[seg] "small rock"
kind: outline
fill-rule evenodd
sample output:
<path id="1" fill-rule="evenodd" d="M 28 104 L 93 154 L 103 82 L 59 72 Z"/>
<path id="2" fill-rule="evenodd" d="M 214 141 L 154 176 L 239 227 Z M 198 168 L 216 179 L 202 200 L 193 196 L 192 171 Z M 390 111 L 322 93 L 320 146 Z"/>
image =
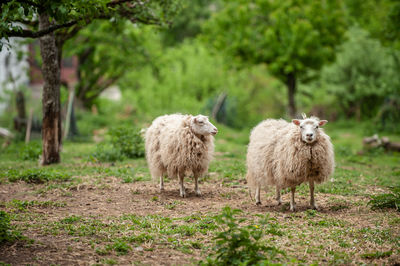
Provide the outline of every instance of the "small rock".
<path id="1" fill-rule="evenodd" d="M 138 251 L 144 251 L 143 247 L 139 246 L 139 247 L 134 248 L 134 251 L 140 252 Z"/>

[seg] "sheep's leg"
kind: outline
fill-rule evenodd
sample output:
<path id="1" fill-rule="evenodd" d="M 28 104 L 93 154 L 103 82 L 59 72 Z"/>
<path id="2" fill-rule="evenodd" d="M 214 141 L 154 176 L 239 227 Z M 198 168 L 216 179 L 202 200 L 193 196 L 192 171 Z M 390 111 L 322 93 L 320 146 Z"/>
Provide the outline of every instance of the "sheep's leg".
<path id="1" fill-rule="evenodd" d="M 281 205 L 282 204 L 281 197 L 281 192 L 279 187 L 276 187 L 276 195 L 277 205 Z"/>
<path id="2" fill-rule="evenodd" d="M 312 181 L 309 181 L 310 193 L 310 205 L 312 209 L 316 210 L 317 208 L 316 203 L 315 205 L 314 192 L 314 181 L 310 180 Z"/>
<path id="3" fill-rule="evenodd" d="M 260 196 L 260 188 L 259 184 L 256 188 L 255 197 L 256 201 L 256 205 L 261 205 Z"/>
<path id="4" fill-rule="evenodd" d="M 196 175 L 194 176 L 195 182 L 195 192 L 196 196 L 201 196 L 201 192 L 198 185 L 198 176 Z"/>
<path id="5" fill-rule="evenodd" d="M 179 176 L 180 190 L 180 195 L 181 197 L 185 197 L 185 189 L 183 181 L 184 179 L 184 175 L 177 175 Z"/>
<path id="6" fill-rule="evenodd" d="M 290 209 L 291 211 L 295 211 L 296 210 L 295 197 L 295 193 L 296 187 L 292 187 L 291 190 L 291 196 L 290 205 Z"/>
<path id="7" fill-rule="evenodd" d="M 160 175 L 160 192 L 163 192 L 164 190 L 164 176 L 162 175 Z"/>

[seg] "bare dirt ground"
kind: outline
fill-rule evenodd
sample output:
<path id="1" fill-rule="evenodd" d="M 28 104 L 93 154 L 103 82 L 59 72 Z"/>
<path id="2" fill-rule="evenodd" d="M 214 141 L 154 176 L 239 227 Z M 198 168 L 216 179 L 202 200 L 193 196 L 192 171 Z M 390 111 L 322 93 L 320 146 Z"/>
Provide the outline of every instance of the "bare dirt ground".
<path id="1" fill-rule="evenodd" d="M 0 251 L 0 261 L 14 265 L 79 265 L 112 264 L 174 265 L 193 264 L 206 257 L 203 247 L 211 245 L 214 232 L 205 235 L 197 233 L 188 236 L 176 235 L 178 241 L 194 240 L 200 243 L 200 247 L 192 248 L 186 253 L 157 238 L 134 246 L 127 254 L 119 255 L 112 252 L 106 255 L 96 252 L 96 247 L 102 244 L 97 235 L 72 235 L 65 230 L 53 230 L 44 224 L 50 224 L 72 216 L 76 216 L 101 222 L 103 227 L 109 224 L 122 223 L 117 217 L 132 214 L 139 216 L 157 215 L 173 219 L 177 218 L 176 223 L 191 223 L 178 218 L 187 217 L 195 214 L 210 216 L 220 212 L 224 206 L 241 209 L 246 217 L 253 220 L 255 214 L 266 214 L 275 219 L 285 233 L 283 237 L 274 240 L 275 244 L 286 251 L 290 256 L 310 263 L 314 261 L 323 264 L 393 264 L 400 263 L 398 246 L 400 234 L 399 224 L 393 224 L 393 220 L 400 219 L 400 215 L 394 211 L 383 211 L 373 212 L 364 204 L 367 200 L 362 197 L 325 194 L 317 193 L 317 199 L 320 209 L 317 213 L 308 212 L 308 195 L 296 195 L 298 211 L 294 213 L 289 212 L 287 204 L 277 207 L 271 193 L 262 196 L 263 206 L 255 206 L 249 196 L 244 184 L 233 186 L 225 186 L 220 181 L 210 180 L 201 184 L 202 197 L 195 197 L 192 183 L 186 184 L 188 198 L 179 198 L 178 184 L 174 181 L 167 183 L 165 192 L 160 193 L 156 184 L 148 181 L 132 183 L 121 183 L 119 178 L 109 177 L 99 184 L 89 177 L 80 184 L 67 189 L 59 188 L 43 191 L 46 185 L 32 185 L 21 182 L 0 185 L 0 202 L 6 203 L 16 199 L 22 201 L 48 201 L 62 203 L 58 206 L 32 206 L 20 212 L 14 207 L 5 204 L 0 208 L 19 214 L 21 218 L 14 223 L 28 239 L 33 239 L 33 243 L 18 241 L 12 244 L 3 245 Z M 393 250 L 393 254 L 389 257 L 370 259 L 360 257 L 361 252 Z M 369 238 L 379 233 L 380 242 Z M 287 203 L 290 195 L 285 193 L 282 200 Z M 124 235 L 124 232 L 112 232 L 116 235 Z M 381 232 L 387 232 L 395 235 L 387 236 Z"/>

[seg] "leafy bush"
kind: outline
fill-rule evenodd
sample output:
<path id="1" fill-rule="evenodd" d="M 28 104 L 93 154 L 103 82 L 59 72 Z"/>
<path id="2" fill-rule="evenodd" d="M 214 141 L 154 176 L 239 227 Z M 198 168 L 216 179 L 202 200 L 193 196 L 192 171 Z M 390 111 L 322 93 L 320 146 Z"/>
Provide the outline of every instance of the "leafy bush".
<path id="1" fill-rule="evenodd" d="M 51 169 L 33 168 L 32 169 L 28 169 L 20 171 L 16 170 L 9 170 L 5 173 L 7 177 L 10 182 L 15 182 L 20 180 L 29 183 L 44 183 L 50 181 L 66 181 L 70 179 L 71 177 L 69 174 L 65 173 L 55 170 Z"/>
<path id="2" fill-rule="evenodd" d="M 215 251 L 208 256 L 206 261 L 201 261 L 200 265 L 252 265 L 259 264 L 268 265 L 277 261 L 280 259 L 278 255 L 285 256 L 284 252 L 271 245 L 267 245 L 262 239 L 266 232 L 275 235 L 281 235 L 282 233 L 276 229 L 277 225 L 271 226 L 268 216 L 261 217 L 258 222 L 258 224 L 253 224 L 241 226 L 240 224 L 247 220 L 246 219 L 234 217 L 242 211 L 235 208 L 233 211 L 230 207 L 225 207 L 220 215 L 216 216 L 214 220 L 225 229 L 218 233 L 214 239 L 216 240 L 214 250 Z"/>
<path id="3" fill-rule="evenodd" d="M 138 158 L 144 156 L 144 142 L 139 130 L 129 127 L 122 126 L 113 128 L 108 132 L 111 137 L 111 143 L 115 149 L 119 150 L 123 155 L 129 158 Z"/>
<path id="4" fill-rule="evenodd" d="M 111 144 L 107 143 L 99 143 L 96 147 L 96 149 L 90 157 L 91 160 L 97 162 L 110 162 L 121 161 L 125 159 L 125 156 L 122 154 L 120 150 L 114 148 Z"/>
<path id="5" fill-rule="evenodd" d="M 108 139 L 103 142 L 98 144 L 94 153 L 90 157 L 91 161 L 107 162 L 123 161 L 126 158 L 137 158 L 144 157 L 144 141 L 140 133 L 140 130 L 127 126 L 119 126 L 113 128 L 109 130 L 108 135 Z"/>
<path id="6" fill-rule="evenodd" d="M 396 186 L 398 187 L 393 187 L 391 188 L 391 192 L 373 196 L 371 196 L 372 198 L 368 203 L 368 205 L 370 205 L 372 209 L 378 209 L 393 208 L 397 210 L 398 211 L 400 211 L 400 186 Z"/>
<path id="7" fill-rule="evenodd" d="M 20 150 L 20 155 L 23 160 L 36 161 L 38 160 L 42 153 L 42 146 L 40 142 L 30 142 L 30 143 L 23 145 Z"/>

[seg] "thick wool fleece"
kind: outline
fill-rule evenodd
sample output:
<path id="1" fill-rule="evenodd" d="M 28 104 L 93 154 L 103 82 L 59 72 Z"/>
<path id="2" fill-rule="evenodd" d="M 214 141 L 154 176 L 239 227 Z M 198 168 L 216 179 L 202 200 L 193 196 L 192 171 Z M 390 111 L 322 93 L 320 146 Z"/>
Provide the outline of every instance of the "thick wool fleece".
<path id="1" fill-rule="evenodd" d="M 202 176 L 208 171 L 208 167 L 211 160 L 214 149 L 214 139 L 212 135 L 206 136 L 195 134 L 192 130 L 190 124 L 192 117 L 191 115 L 172 114 L 159 117 L 153 121 L 152 125 L 146 130 L 145 141 L 146 156 L 151 174 L 154 179 L 164 175 L 171 177 L 183 176 L 192 174 L 195 176 Z"/>
<path id="2" fill-rule="evenodd" d="M 307 144 L 301 140 L 301 133 L 299 127 L 283 120 L 277 120 L 269 119 L 262 122 L 253 129 L 251 133 L 247 156 L 247 166 L 248 170 L 246 178 L 251 187 L 260 186 L 274 185 L 280 188 L 294 187 L 304 182 L 312 180 L 318 183 L 324 182 L 334 172 L 334 153 L 332 144 L 329 137 L 320 128 L 317 139 L 313 144 Z"/>

